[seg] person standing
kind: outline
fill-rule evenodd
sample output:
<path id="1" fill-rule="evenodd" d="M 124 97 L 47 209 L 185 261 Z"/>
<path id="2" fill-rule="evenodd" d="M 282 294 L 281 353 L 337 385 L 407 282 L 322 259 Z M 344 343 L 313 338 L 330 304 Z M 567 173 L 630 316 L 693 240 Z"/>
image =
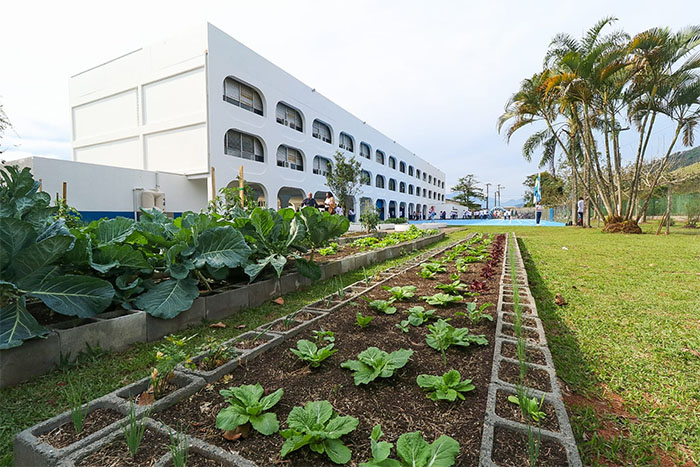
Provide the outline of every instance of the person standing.
<path id="1" fill-rule="evenodd" d="M 536 207 L 536 224 L 539 225 L 541 220 L 542 212 L 543 209 L 541 204 L 539 203 L 541 202 L 537 202 Z"/>
<path id="2" fill-rule="evenodd" d="M 326 198 L 324 202 L 325 207 L 327 211 L 331 214 L 335 214 L 336 202 L 334 198 L 331 193 L 332 192 L 327 192 L 326 194 Z"/>
<path id="3" fill-rule="evenodd" d="M 354 222 L 355 220 L 355 213 L 353 209 L 351 207 L 348 212 L 348 218 L 350 222 Z"/>
<path id="4" fill-rule="evenodd" d="M 304 199 L 301 203 L 302 207 L 310 207 L 317 208 L 318 206 L 316 201 L 313 197 L 313 193 L 309 192 L 308 197 Z"/>
<path id="5" fill-rule="evenodd" d="M 584 226 L 583 222 L 584 208 L 584 202 L 583 197 L 580 197 L 577 204 L 577 225 L 581 226 L 582 227 Z"/>

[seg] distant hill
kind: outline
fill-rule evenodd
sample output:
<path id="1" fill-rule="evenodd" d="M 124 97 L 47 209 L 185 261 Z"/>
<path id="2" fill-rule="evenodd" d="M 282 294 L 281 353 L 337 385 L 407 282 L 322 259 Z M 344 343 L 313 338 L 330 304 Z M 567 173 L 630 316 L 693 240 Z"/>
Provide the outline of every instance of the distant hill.
<path id="1" fill-rule="evenodd" d="M 688 150 L 675 153 L 669 156 L 669 170 L 674 171 L 680 168 L 695 164 L 700 162 L 700 146 L 693 148 Z"/>
<path id="2" fill-rule="evenodd" d="M 523 207 L 524 203 L 523 199 L 512 199 L 500 202 L 501 206 L 518 207 Z M 458 193 L 449 193 L 445 195 L 446 199 L 453 200 Z M 486 206 L 486 200 L 472 200 L 484 207 Z M 493 206 L 493 195 L 490 195 L 489 202 L 490 209 Z"/>

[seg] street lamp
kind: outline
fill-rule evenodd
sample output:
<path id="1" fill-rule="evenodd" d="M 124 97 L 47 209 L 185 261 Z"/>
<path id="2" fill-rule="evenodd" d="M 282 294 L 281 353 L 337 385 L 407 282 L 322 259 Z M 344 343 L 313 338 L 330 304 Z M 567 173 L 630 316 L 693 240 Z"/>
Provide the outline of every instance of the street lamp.
<path id="1" fill-rule="evenodd" d="M 488 205 L 489 187 L 492 184 L 490 183 L 486 183 L 486 209 L 487 211 L 489 207 Z"/>

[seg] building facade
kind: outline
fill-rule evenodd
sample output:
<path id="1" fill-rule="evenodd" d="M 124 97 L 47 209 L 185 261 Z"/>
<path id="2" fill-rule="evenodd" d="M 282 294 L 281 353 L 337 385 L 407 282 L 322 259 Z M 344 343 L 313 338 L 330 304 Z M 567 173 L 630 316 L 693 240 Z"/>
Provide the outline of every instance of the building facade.
<path id="1" fill-rule="evenodd" d="M 113 175 L 125 179 L 120 192 L 111 196 L 133 199 L 133 189 L 161 190 L 165 195 L 167 212 L 181 212 L 194 203 L 204 206 L 218 188 L 238 185 L 237 176 L 242 165 L 245 179 L 256 191 L 259 205 L 277 208 L 299 205 L 306 193 L 312 192 L 321 203 L 327 190 L 325 174 L 337 150 L 353 156 L 361 162 L 363 173 L 362 193 L 347 202 L 357 212 L 372 207 L 378 208 L 383 217 L 404 217 L 417 211 L 426 215 L 432 205 L 442 205 L 445 194 L 445 174 L 441 171 L 210 24 L 206 24 L 163 41 L 140 49 L 73 76 L 70 81 L 73 162 L 126 169 Z M 171 186 L 133 187 L 123 173 L 167 173 L 180 178 Z M 196 193 L 185 204 L 171 190 Z M 80 193 L 71 200 L 80 209 Z"/>

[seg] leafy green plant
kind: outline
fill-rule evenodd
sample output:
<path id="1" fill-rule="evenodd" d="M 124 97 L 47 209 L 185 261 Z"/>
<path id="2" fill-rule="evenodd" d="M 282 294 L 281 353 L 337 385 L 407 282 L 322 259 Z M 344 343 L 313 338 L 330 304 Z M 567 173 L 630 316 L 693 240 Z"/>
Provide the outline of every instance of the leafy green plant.
<path id="1" fill-rule="evenodd" d="M 401 463 L 399 461 L 389 458 L 393 444 L 385 441 L 378 441 L 384 434 L 381 428 L 381 425 L 378 424 L 374 426 L 370 436 L 372 459 L 365 463 L 361 463 L 359 467 L 401 467 Z"/>
<path id="2" fill-rule="evenodd" d="M 516 396 L 512 395 L 508 397 L 508 401 L 517 405 L 520 407 L 524 419 L 532 418 L 532 420 L 539 423 L 546 417 L 546 413 L 541 410 L 544 402 L 544 393 L 540 401 L 536 398 L 530 398 L 528 394 L 523 390 Z"/>
<path id="3" fill-rule="evenodd" d="M 200 351 L 208 353 L 200 360 L 199 366 L 206 371 L 210 371 L 237 357 L 238 354 L 231 345 L 224 342 L 219 342 L 210 337 L 206 341 L 204 344 L 200 346 Z"/>
<path id="4" fill-rule="evenodd" d="M 338 249 L 338 244 L 330 241 L 339 237 L 348 230 L 350 223 L 347 217 L 343 216 L 332 215 L 325 211 L 320 211 L 313 207 L 308 206 L 301 209 L 297 215 L 303 221 L 305 228 L 305 243 L 310 249 L 310 260 L 313 261 L 314 257 L 314 251 L 318 249 L 320 254 L 324 256 L 337 253 Z M 325 254 L 321 250 L 325 250 Z"/>
<path id="5" fill-rule="evenodd" d="M 420 432 L 416 431 L 417 432 L 407 433 L 400 436 L 397 442 L 397 453 L 403 462 L 403 466 L 418 467 L 449 467 L 455 464 L 455 459 L 459 453 L 460 446 L 458 442 L 452 438 L 446 435 L 442 435 L 436 439 L 432 444 L 424 440 Z"/>
<path id="6" fill-rule="evenodd" d="M 435 278 L 437 274 L 436 272 L 429 269 L 423 268 L 418 273 L 422 278 L 429 279 L 433 279 Z"/>
<path id="7" fill-rule="evenodd" d="M 151 392 L 155 400 L 161 398 L 167 386 L 168 382 L 172 379 L 174 370 L 178 364 L 183 362 L 190 363 L 190 357 L 186 350 L 186 343 L 196 335 L 185 338 L 178 338 L 174 336 L 165 336 L 166 343 L 158 347 L 156 354 L 156 366 L 151 370 L 150 381 L 148 392 Z"/>
<path id="8" fill-rule="evenodd" d="M 374 318 L 373 316 L 366 316 L 362 315 L 359 311 L 356 314 L 356 323 L 360 328 L 364 328 L 368 327 Z"/>
<path id="9" fill-rule="evenodd" d="M 450 280 L 454 281 L 458 281 L 460 278 L 460 274 L 458 273 L 454 273 L 450 274 Z"/>
<path id="10" fill-rule="evenodd" d="M 324 347 L 320 348 L 314 343 L 310 341 L 302 339 L 302 340 L 297 341 L 297 349 L 292 348 L 289 350 L 301 360 L 307 362 L 314 368 L 319 367 L 322 362 L 338 351 L 334 348 L 334 344 L 331 343 Z"/>
<path id="11" fill-rule="evenodd" d="M 449 294 L 457 295 L 463 293 L 469 289 L 468 284 L 463 283 L 458 279 L 448 284 L 440 284 L 436 285 L 437 289 L 443 290 Z"/>
<path id="12" fill-rule="evenodd" d="M 315 341 L 318 342 L 322 340 L 331 343 L 335 343 L 335 332 L 327 330 L 320 329 L 322 330 L 316 330 L 312 331 Z"/>
<path id="13" fill-rule="evenodd" d="M 422 265 L 422 269 L 428 270 L 432 272 L 439 273 L 445 273 L 446 271 L 446 266 L 443 264 L 435 262 L 430 262 Z"/>
<path id="14" fill-rule="evenodd" d="M 407 312 L 409 315 L 407 321 L 413 326 L 419 326 L 427 322 L 431 319 L 435 318 L 436 309 L 429 310 L 425 310 L 425 308 L 421 306 L 415 306 L 408 309 Z"/>
<path id="15" fill-rule="evenodd" d="M 392 287 L 384 286 L 383 289 L 390 292 L 393 300 L 402 300 L 410 298 L 415 295 L 416 287 L 408 285 L 410 286 L 396 286 Z"/>
<path id="16" fill-rule="evenodd" d="M 391 305 L 395 302 L 393 298 L 389 300 L 382 300 L 380 299 L 376 300 L 372 300 L 366 299 L 369 303 L 370 307 L 380 312 L 387 314 L 392 314 L 396 313 L 397 309 Z"/>
<path id="17" fill-rule="evenodd" d="M 254 429 L 264 435 L 270 435 L 275 433 L 280 429 L 276 414 L 267 412 L 279 402 L 284 392 L 281 388 L 264 397 L 264 388 L 257 382 L 255 385 L 243 385 L 219 391 L 230 405 L 224 408 L 216 416 L 216 427 L 226 431 L 236 430 L 239 426 L 250 423 Z"/>
<path id="18" fill-rule="evenodd" d="M 461 374 L 456 370 L 452 369 L 441 376 L 422 374 L 417 377 L 417 384 L 427 392 L 427 397 L 434 401 L 445 400 L 453 402 L 458 398 L 465 401 L 463 393 L 476 389 L 471 379 L 461 380 Z"/>
<path id="19" fill-rule="evenodd" d="M 169 448 L 172 458 L 173 467 L 184 467 L 187 463 L 189 448 L 189 443 L 185 434 L 181 432 L 173 433 L 174 432 L 169 432 L 170 443 Z"/>
<path id="20" fill-rule="evenodd" d="M 343 443 L 340 438 L 356 429 L 359 423 L 358 419 L 351 416 L 339 416 L 328 401 L 308 401 L 304 407 L 294 407 L 286 420 L 289 428 L 280 432 L 281 436 L 286 440 L 282 447 L 280 455 L 284 458 L 290 453 L 308 445 L 311 450 L 320 454 L 326 454 L 335 464 L 344 464 L 350 461 L 352 453 Z"/>
<path id="21" fill-rule="evenodd" d="M 72 382 L 68 382 L 67 396 L 70 406 L 72 422 L 76 433 L 81 433 L 83 429 L 85 420 L 89 411 L 89 404 L 85 404 L 83 408 L 83 397 L 79 389 Z"/>
<path id="22" fill-rule="evenodd" d="M 363 279 L 365 283 L 366 286 L 369 286 L 374 278 L 374 275 L 372 274 L 368 274 L 364 266 L 362 269 L 363 275 Z"/>
<path id="23" fill-rule="evenodd" d="M 487 345 L 488 342 L 484 335 L 475 335 L 469 334 L 469 328 L 456 328 L 443 319 L 440 319 L 429 327 L 429 333 L 426 337 L 426 343 L 432 348 L 441 352 L 443 359 L 443 363 L 446 364 L 446 350 L 451 346 L 457 346 L 466 347 L 473 343 L 480 345 Z"/>
<path id="24" fill-rule="evenodd" d="M 455 303 L 459 302 L 464 298 L 460 295 L 450 295 L 442 293 L 438 293 L 431 296 L 422 296 L 421 299 L 425 300 L 429 305 L 438 306 L 446 306 L 451 303 Z"/>
<path id="25" fill-rule="evenodd" d="M 318 253 L 322 256 L 335 255 L 338 251 L 338 244 L 335 242 L 331 242 L 328 247 L 318 249 Z"/>
<path id="26" fill-rule="evenodd" d="M 354 385 L 367 384 L 373 381 L 378 377 L 385 378 L 391 377 L 397 369 L 404 367 L 413 354 L 413 350 L 400 349 L 390 353 L 381 350 L 376 347 L 370 347 L 356 355 L 358 360 L 349 360 L 341 364 L 342 368 L 349 369 L 354 372 Z"/>
<path id="27" fill-rule="evenodd" d="M 363 237 L 365 238 L 361 238 L 354 240 L 351 244 L 351 246 L 360 248 L 362 249 L 373 246 L 379 242 L 379 239 L 375 237 Z"/>
<path id="28" fill-rule="evenodd" d="M 489 314 L 484 312 L 487 308 L 494 305 L 493 303 L 487 302 L 478 307 L 476 302 L 467 302 L 467 310 L 469 319 L 475 324 L 478 324 L 482 319 L 486 319 L 493 322 L 493 317 Z"/>
<path id="29" fill-rule="evenodd" d="M 121 428 L 129 451 L 132 458 L 136 455 L 146 429 L 145 416 L 139 420 L 136 415 L 136 409 L 134 404 L 130 401 L 130 406 L 128 423 Z"/>
<path id="30" fill-rule="evenodd" d="M 359 221 L 366 232 L 369 233 L 372 231 L 377 230 L 377 227 L 381 221 L 380 216 L 376 209 L 365 209 L 359 217 Z"/>

